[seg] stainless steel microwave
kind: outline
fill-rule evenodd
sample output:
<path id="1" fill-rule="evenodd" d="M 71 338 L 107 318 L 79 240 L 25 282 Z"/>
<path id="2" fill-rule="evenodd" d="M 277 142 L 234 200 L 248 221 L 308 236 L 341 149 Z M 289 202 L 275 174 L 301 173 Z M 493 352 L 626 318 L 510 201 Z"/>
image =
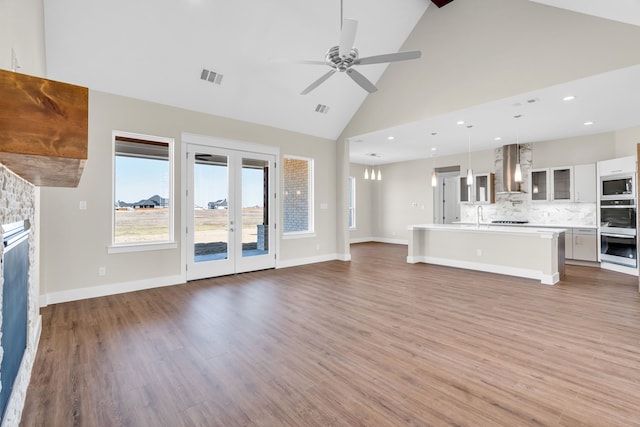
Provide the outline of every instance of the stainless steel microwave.
<path id="1" fill-rule="evenodd" d="M 629 174 L 625 174 L 606 176 L 601 177 L 600 188 L 600 196 L 601 200 L 630 199 L 635 199 L 636 190 L 635 185 L 635 176 L 634 172 Z"/>

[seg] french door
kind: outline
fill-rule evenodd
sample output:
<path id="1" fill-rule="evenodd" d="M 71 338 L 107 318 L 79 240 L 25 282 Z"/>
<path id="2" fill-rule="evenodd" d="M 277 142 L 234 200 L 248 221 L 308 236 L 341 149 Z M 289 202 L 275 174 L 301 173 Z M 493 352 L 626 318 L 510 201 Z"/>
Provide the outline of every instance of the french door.
<path id="1" fill-rule="evenodd" d="M 275 267 L 274 229 L 274 167 L 275 155 L 188 144 L 187 153 L 187 280 L 193 280 Z"/>

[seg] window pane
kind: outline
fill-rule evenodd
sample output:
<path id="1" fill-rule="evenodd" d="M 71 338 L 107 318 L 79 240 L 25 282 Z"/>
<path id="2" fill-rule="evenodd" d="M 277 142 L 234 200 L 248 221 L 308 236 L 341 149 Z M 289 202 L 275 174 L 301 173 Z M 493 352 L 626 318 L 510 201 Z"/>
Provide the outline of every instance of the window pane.
<path id="1" fill-rule="evenodd" d="M 312 160 L 308 159 L 284 158 L 284 209 L 283 216 L 285 233 L 313 231 L 311 203 L 313 199 L 312 192 Z"/>
<path id="2" fill-rule="evenodd" d="M 169 143 L 116 136 L 114 146 L 115 156 L 114 187 L 114 229 L 113 244 L 123 244 L 161 242 L 171 241 L 170 188 L 171 178 L 170 161 L 169 157 L 170 149 Z"/>

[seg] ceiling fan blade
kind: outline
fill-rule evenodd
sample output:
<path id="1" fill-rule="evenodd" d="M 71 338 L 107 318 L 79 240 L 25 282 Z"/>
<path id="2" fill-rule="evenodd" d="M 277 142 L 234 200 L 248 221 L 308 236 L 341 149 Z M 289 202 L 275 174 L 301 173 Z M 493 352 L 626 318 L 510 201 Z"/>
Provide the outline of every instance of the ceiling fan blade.
<path id="1" fill-rule="evenodd" d="M 340 36 L 339 47 L 339 53 L 340 57 L 349 55 L 354 45 L 358 22 L 352 19 L 344 19 Z"/>
<path id="2" fill-rule="evenodd" d="M 299 60 L 287 58 L 270 58 L 269 61 L 270 63 L 281 64 L 298 64 L 319 65 L 326 65 L 328 64 L 324 61 L 314 60 Z"/>
<path id="3" fill-rule="evenodd" d="M 363 75 L 354 69 L 350 67 L 347 71 L 347 74 L 359 85 L 364 89 L 370 93 L 377 91 L 377 88 Z"/>
<path id="4" fill-rule="evenodd" d="M 409 51 L 405 52 L 401 52 L 379 55 L 362 58 L 360 58 L 354 61 L 354 64 L 362 65 L 383 63 L 401 61 L 407 60 L 416 59 L 421 57 L 421 51 Z"/>
<path id="5" fill-rule="evenodd" d="M 301 95 L 305 95 L 307 94 L 316 88 L 334 74 L 337 70 L 333 69 L 328 72 L 312 83 L 305 89 L 301 92 Z"/>

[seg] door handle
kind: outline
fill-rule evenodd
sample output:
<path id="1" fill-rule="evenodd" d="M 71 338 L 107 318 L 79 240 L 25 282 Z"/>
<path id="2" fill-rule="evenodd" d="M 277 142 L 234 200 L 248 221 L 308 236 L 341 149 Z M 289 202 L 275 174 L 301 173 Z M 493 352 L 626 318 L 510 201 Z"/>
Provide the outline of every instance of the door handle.
<path id="1" fill-rule="evenodd" d="M 232 227 L 228 230 L 231 232 L 235 231 L 234 230 L 234 228 Z"/>

